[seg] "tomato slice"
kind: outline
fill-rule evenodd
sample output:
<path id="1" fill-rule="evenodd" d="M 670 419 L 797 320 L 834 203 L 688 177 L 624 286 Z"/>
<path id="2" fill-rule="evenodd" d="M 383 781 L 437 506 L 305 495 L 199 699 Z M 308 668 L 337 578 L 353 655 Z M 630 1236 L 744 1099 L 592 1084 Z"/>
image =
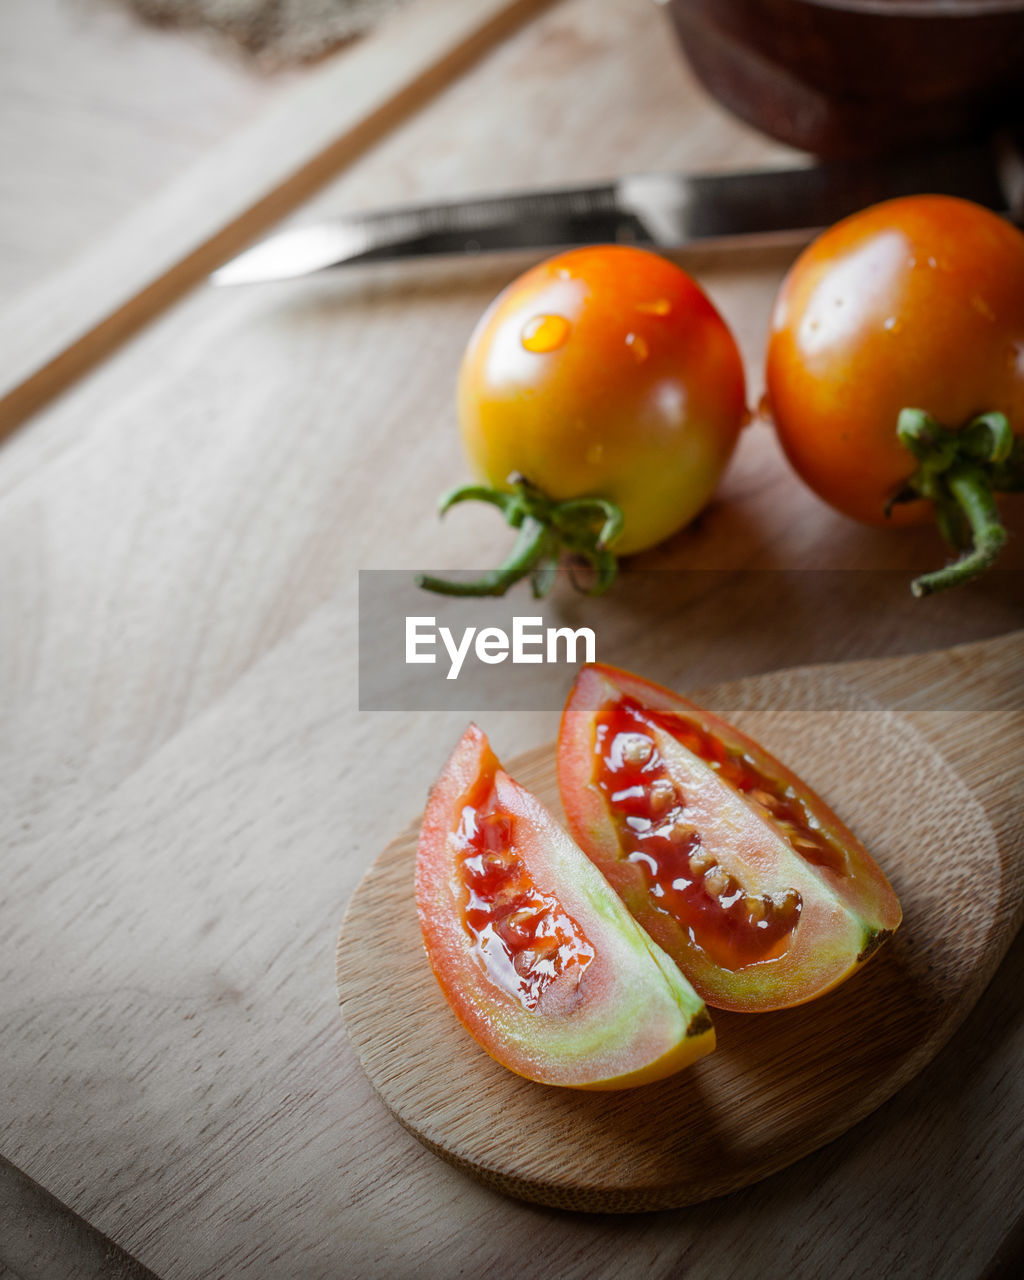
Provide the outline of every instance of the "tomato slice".
<path id="1" fill-rule="evenodd" d="M 890 884 L 860 842 L 815 793 L 781 763 L 737 729 L 668 690 L 616 668 L 592 664 L 580 671 L 563 713 L 558 752 L 559 784 L 571 831 L 651 937 L 672 956 L 700 995 L 713 1007 L 746 1011 L 770 1010 L 803 1003 L 831 989 L 855 971 L 899 925 L 902 910 Z"/>
<path id="2" fill-rule="evenodd" d="M 664 1078 L 713 1049 L 714 1034 L 706 1008 L 675 965 L 636 924 L 601 875 L 537 799 L 503 772 L 482 731 L 472 725 L 461 738 L 432 792 L 424 816 L 417 856 L 416 889 L 419 917 L 428 958 L 449 1004 L 468 1031 L 495 1060 L 521 1076 L 544 1083 L 587 1089 L 625 1088 Z"/>

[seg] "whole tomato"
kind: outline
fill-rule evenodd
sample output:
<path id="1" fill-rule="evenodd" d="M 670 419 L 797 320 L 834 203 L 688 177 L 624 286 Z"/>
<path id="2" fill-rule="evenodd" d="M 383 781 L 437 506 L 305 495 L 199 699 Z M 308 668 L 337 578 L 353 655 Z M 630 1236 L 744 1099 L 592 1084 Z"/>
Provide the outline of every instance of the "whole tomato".
<path id="1" fill-rule="evenodd" d="M 462 487 L 449 496 L 443 508 L 466 498 L 482 498 L 500 506 L 521 535 L 510 563 L 474 585 L 426 579 L 429 589 L 498 594 L 524 573 L 549 571 L 563 547 L 587 556 L 598 570 L 598 587 L 606 586 L 614 572 L 614 556 L 648 549 L 691 521 L 707 501 L 729 458 L 746 415 L 744 373 L 736 341 L 711 303 L 687 273 L 658 255 L 632 247 L 608 245 L 576 249 L 543 262 L 514 281 L 495 299 L 475 328 L 462 362 L 458 385 L 459 422 L 467 457 L 481 484 Z"/>
<path id="2" fill-rule="evenodd" d="M 833 507 L 865 523 L 910 525 L 937 516 L 944 533 L 956 545 L 974 544 L 975 561 L 948 578 L 919 580 L 919 594 L 969 575 L 993 557 L 1002 541 L 991 490 L 1018 487 L 1022 470 L 1019 438 L 1024 431 L 1024 235 L 994 213 L 969 202 L 945 196 L 913 196 L 886 202 L 849 217 L 820 236 L 797 260 L 781 287 L 775 307 L 766 370 L 768 406 L 785 453 L 800 476 Z"/>

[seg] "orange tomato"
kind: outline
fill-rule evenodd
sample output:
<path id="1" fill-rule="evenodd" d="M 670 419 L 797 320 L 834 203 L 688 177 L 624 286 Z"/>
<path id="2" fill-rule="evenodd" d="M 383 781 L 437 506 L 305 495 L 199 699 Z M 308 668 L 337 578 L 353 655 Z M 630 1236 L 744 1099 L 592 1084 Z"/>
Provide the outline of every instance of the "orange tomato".
<path id="1" fill-rule="evenodd" d="M 622 509 L 623 528 L 612 549 L 622 555 L 652 546 L 688 523 L 704 507 L 733 449 L 745 415 L 744 373 L 734 338 L 709 300 L 686 272 L 656 254 L 632 247 L 605 245 L 572 250 L 536 266 L 509 285 L 481 317 L 463 359 L 458 383 L 458 406 L 462 437 L 471 466 L 483 483 L 508 490 L 510 474 L 518 473 L 553 501 L 595 496 L 611 500 Z"/>
<path id="2" fill-rule="evenodd" d="M 795 470 L 828 504 L 865 523 L 916 524 L 932 515 L 931 503 L 915 500 L 888 506 L 905 492 L 921 461 L 896 436 L 901 410 L 918 409 L 947 431 L 959 432 L 981 414 L 1002 413 L 1017 437 L 1024 433 L 1024 235 L 994 213 L 961 199 L 923 195 L 891 200 L 849 217 L 821 235 L 799 258 L 783 283 L 775 306 L 766 369 L 768 406 L 782 445 Z M 933 490 L 940 503 L 946 491 L 939 480 Z"/>

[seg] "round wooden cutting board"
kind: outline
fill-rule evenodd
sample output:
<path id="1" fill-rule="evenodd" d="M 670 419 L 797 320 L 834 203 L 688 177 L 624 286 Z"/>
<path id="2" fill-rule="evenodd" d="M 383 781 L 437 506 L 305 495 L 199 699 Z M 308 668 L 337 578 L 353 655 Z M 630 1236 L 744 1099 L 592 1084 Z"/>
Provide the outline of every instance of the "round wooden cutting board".
<path id="1" fill-rule="evenodd" d="M 843 682 L 842 668 L 813 668 L 749 680 L 702 699 L 717 710 L 745 704 L 756 709 L 729 713 L 733 719 L 810 782 L 862 838 L 892 881 L 904 907 L 904 925 L 864 969 L 832 994 L 796 1009 L 752 1016 L 712 1011 L 718 1038 L 717 1051 L 668 1081 L 610 1094 L 550 1088 L 521 1079 L 489 1059 L 457 1022 L 433 977 L 422 946 L 413 895 L 416 826 L 383 850 L 352 899 L 339 939 L 338 984 L 344 1017 L 358 1056 L 380 1098 L 404 1126 L 442 1158 L 505 1193 L 553 1206 L 586 1211 L 629 1212 L 679 1206 L 726 1193 L 773 1173 L 841 1134 L 892 1095 L 930 1060 L 968 1012 L 1002 956 L 1019 919 L 1022 896 L 1022 838 L 1017 817 L 1023 717 L 1013 708 L 975 712 L 937 707 L 907 717 L 888 709 L 874 696 Z M 560 815 L 552 746 L 508 762 L 509 772 Z M 1011 663 L 1000 657 L 1001 678 L 1007 690 L 1019 689 L 1024 648 L 1018 639 Z M 870 664 L 881 687 L 891 683 L 899 659 Z M 1001 744 L 999 769 L 974 756 L 995 740 Z M 977 645 L 979 677 L 991 683 L 985 645 Z M 438 744 L 439 769 L 449 744 Z"/>

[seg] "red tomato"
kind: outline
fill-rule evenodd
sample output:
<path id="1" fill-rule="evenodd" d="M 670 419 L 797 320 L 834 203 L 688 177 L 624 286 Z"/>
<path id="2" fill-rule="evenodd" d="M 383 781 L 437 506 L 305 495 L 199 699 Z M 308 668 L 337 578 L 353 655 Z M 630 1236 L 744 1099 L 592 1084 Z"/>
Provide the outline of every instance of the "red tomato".
<path id="1" fill-rule="evenodd" d="M 646 931 L 675 961 L 710 1006 L 756 1012 L 801 1004 L 829 990 L 849 976 L 898 926 L 902 912 L 891 886 L 861 844 L 811 789 L 743 733 L 667 690 L 616 668 L 589 665 L 581 670 L 565 707 L 558 747 L 559 786 L 571 831 Z"/>
<path id="2" fill-rule="evenodd" d="M 903 409 L 921 409 L 946 431 L 958 432 L 980 415 L 995 411 L 1005 415 L 1014 434 L 1024 433 L 1024 235 L 994 213 L 965 201 L 943 196 L 912 196 L 877 205 L 842 221 L 819 237 L 797 260 L 783 284 L 775 307 L 766 368 L 768 405 L 782 445 L 796 471 L 828 503 L 856 519 L 873 524 L 915 524 L 931 516 L 931 505 L 916 500 L 890 507 L 919 470 L 919 460 L 897 439 L 897 421 Z M 935 493 L 942 503 L 948 488 L 939 477 Z"/>
<path id="3" fill-rule="evenodd" d="M 416 899 L 426 950 L 440 986 L 462 1024 L 494 1059 L 518 1074 L 543 1083 L 587 1089 L 611 1089 L 635 1086 L 673 1073 L 714 1048 L 714 1033 L 703 1003 L 669 961 L 632 920 L 601 876 L 540 803 L 502 771 L 483 734 L 471 726 L 455 749 L 431 795 L 423 820 L 416 865 Z"/>

